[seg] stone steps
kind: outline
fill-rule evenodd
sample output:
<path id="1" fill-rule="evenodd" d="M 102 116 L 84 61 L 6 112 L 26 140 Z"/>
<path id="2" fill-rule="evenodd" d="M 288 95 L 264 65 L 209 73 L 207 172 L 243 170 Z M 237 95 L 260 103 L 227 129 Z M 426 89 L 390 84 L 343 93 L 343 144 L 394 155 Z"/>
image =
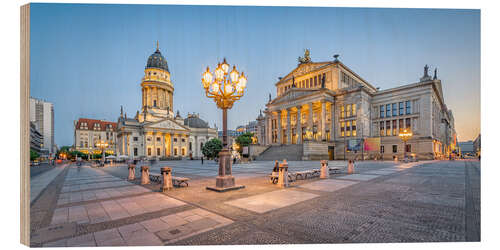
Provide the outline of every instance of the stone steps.
<path id="1" fill-rule="evenodd" d="M 271 160 L 280 160 L 286 159 L 289 161 L 297 161 L 302 160 L 303 150 L 303 145 L 301 144 L 292 144 L 290 145 L 273 145 L 268 148 L 256 157 L 256 160 L 268 161 Z"/>

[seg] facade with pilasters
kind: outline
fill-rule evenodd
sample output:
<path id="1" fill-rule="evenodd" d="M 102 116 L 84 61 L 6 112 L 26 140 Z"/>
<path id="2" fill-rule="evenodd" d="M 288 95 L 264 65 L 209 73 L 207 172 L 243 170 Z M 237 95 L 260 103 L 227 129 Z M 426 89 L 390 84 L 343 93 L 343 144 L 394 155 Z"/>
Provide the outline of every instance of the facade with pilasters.
<path id="1" fill-rule="evenodd" d="M 271 146 L 281 146 L 295 144 L 303 144 L 303 159 L 373 159 L 378 158 L 391 159 L 395 157 L 402 158 L 404 150 L 410 155 L 423 159 L 446 157 L 454 148 L 453 144 L 456 137 L 452 113 L 445 105 L 440 81 L 435 73 L 434 79 L 428 75 L 428 66 L 425 67 L 424 75 L 419 82 L 381 91 L 373 86 L 344 64 L 336 57 L 334 61 L 320 62 L 311 62 L 307 52 L 305 58 L 299 58 L 299 66 L 275 83 L 277 96 L 266 104 L 265 117 L 265 144 Z M 408 142 L 405 149 L 398 135 L 404 128 L 411 129 L 414 135 Z M 379 144 L 377 150 L 364 151 L 363 143 L 367 138 L 378 138 Z M 356 151 L 349 150 L 348 144 L 353 141 L 360 143 L 361 147 Z"/>

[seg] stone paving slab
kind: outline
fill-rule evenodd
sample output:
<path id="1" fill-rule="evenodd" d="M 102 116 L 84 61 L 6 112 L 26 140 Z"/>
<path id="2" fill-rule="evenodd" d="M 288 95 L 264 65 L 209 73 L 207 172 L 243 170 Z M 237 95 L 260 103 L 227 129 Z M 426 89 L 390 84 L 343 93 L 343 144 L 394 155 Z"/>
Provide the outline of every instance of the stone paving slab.
<path id="1" fill-rule="evenodd" d="M 161 217 L 119 227 L 96 232 L 79 236 L 47 243 L 44 244 L 45 247 L 62 247 L 85 246 L 149 246 L 170 244 L 185 238 L 193 236 L 213 229 L 231 224 L 234 221 L 202 209 L 197 208 Z"/>
<path id="2" fill-rule="evenodd" d="M 64 170 L 67 165 L 68 164 L 63 164 L 65 165 L 55 167 L 52 169 L 45 172 L 44 173 L 34 177 L 30 178 L 30 202 L 33 202 L 50 183 Z"/>
<path id="3" fill-rule="evenodd" d="M 298 187 L 314 190 L 330 192 L 336 191 L 338 190 L 358 183 L 359 182 L 343 180 L 331 179 L 324 179 L 326 180 L 321 180 L 302 185 Z"/>
<path id="4" fill-rule="evenodd" d="M 239 199 L 227 202 L 224 203 L 230 205 L 258 213 L 264 213 L 275 209 L 282 208 L 288 206 L 307 200 L 314 198 L 319 196 L 319 195 L 303 192 L 291 190 L 279 190 L 262 194 Z"/>
<path id="5" fill-rule="evenodd" d="M 149 193 L 143 195 L 124 198 L 113 200 L 109 200 L 68 207 L 57 208 L 54 212 L 51 222 L 52 225 L 63 223 L 75 222 L 79 224 L 92 224 L 125 218 L 142 214 L 185 205 L 186 203 L 173 198 L 168 197 L 162 194 L 156 193 Z"/>
<path id="6" fill-rule="evenodd" d="M 99 199 L 105 199 L 117 197 L 124 196 L 134 195 L 147 192 L 151 192 L 151 190 L 145 188 L 140 186 L 131 184 L 131 185 L 123 187 L 112 188 L 91 190 L 75 192 L 65 193 L 61 193 L 58 200 L 57 205 L 61 205 L 78 202 L 98 200 Z"/>
<path id="7" fill-rule="evenodd" d="M 380 175 L 376 175 L 360 174 L 350 174 L 352 175 L 348 175 L 335 178 L 338 179 L 343 179 L 359 181 L 367 181 L 375 178 L 380 177 Z"/>
<path id="8" fill-rule="evenodd" d="M 393 169 L 380 169 L 378 170 L 373 170 L 365 172 L 362 173 L 364 174 L 381 175 L 385 175 L 392 174 L 401 170 Z"/>

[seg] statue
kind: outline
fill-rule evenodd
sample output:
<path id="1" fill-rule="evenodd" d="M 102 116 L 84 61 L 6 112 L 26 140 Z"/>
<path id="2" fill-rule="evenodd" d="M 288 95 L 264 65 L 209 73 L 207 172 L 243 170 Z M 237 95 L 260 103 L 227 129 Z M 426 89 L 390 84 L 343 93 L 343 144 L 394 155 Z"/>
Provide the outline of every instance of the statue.
<path id="1" fill-rule="evenodd" d="M 325 75 L 323 75 L 321 79 L 321 88 L 325 88 Z"/>
<path id="2" fill-rule="evenodd" d="M 437 66 L 434 71 L 434 75 L 433 80 L 437 80 Z"/>
<path id="3" fill-rule="evenodd" d="M 339 60 L 338 61 L 339 54 L 335 54 L 334 56 L 333 54 L 334 60 L 334 62 L 338 62 Z"/>
<path id="4" fill-rule="evenodd" d="M 295 88 L 296 87 L 295 83 L 295 79 L 293 75 L 292 78 L 292 88 Z"/>
<path id="5" fill-rule="evenodd" d="M 429 76 L 428 73 L 428 68 L 429 68 L 427 64 L 424 66 L 424 77 L 428 77 Z"/>
<path id="6" fill-rule="evenodd" d="M 310 63 L 311 62 L 310 53 L 309 49 L 305 49 L 304 54 L 304 56 L 302 57 L 298 57 L 298 60 L 300 64 L 306 63 Z"/>
<path id="7" fill-rule="evenodd" d="M 270 103 L 272 99 L 271 97 L 271 93 L 269 93 L 269 101 L 268 102 Z"/>

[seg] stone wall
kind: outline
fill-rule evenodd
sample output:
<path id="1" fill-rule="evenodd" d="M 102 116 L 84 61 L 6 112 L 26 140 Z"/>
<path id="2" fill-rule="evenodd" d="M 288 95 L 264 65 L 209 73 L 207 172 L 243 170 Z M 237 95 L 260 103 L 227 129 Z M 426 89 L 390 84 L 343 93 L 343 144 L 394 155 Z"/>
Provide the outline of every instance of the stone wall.
<path id="1" fill-rule="evenodd" d="M 302 160 L 328 160 L 328 144 L 324 142 L 305 141 L 303 144 L 303 153 Z"/>

